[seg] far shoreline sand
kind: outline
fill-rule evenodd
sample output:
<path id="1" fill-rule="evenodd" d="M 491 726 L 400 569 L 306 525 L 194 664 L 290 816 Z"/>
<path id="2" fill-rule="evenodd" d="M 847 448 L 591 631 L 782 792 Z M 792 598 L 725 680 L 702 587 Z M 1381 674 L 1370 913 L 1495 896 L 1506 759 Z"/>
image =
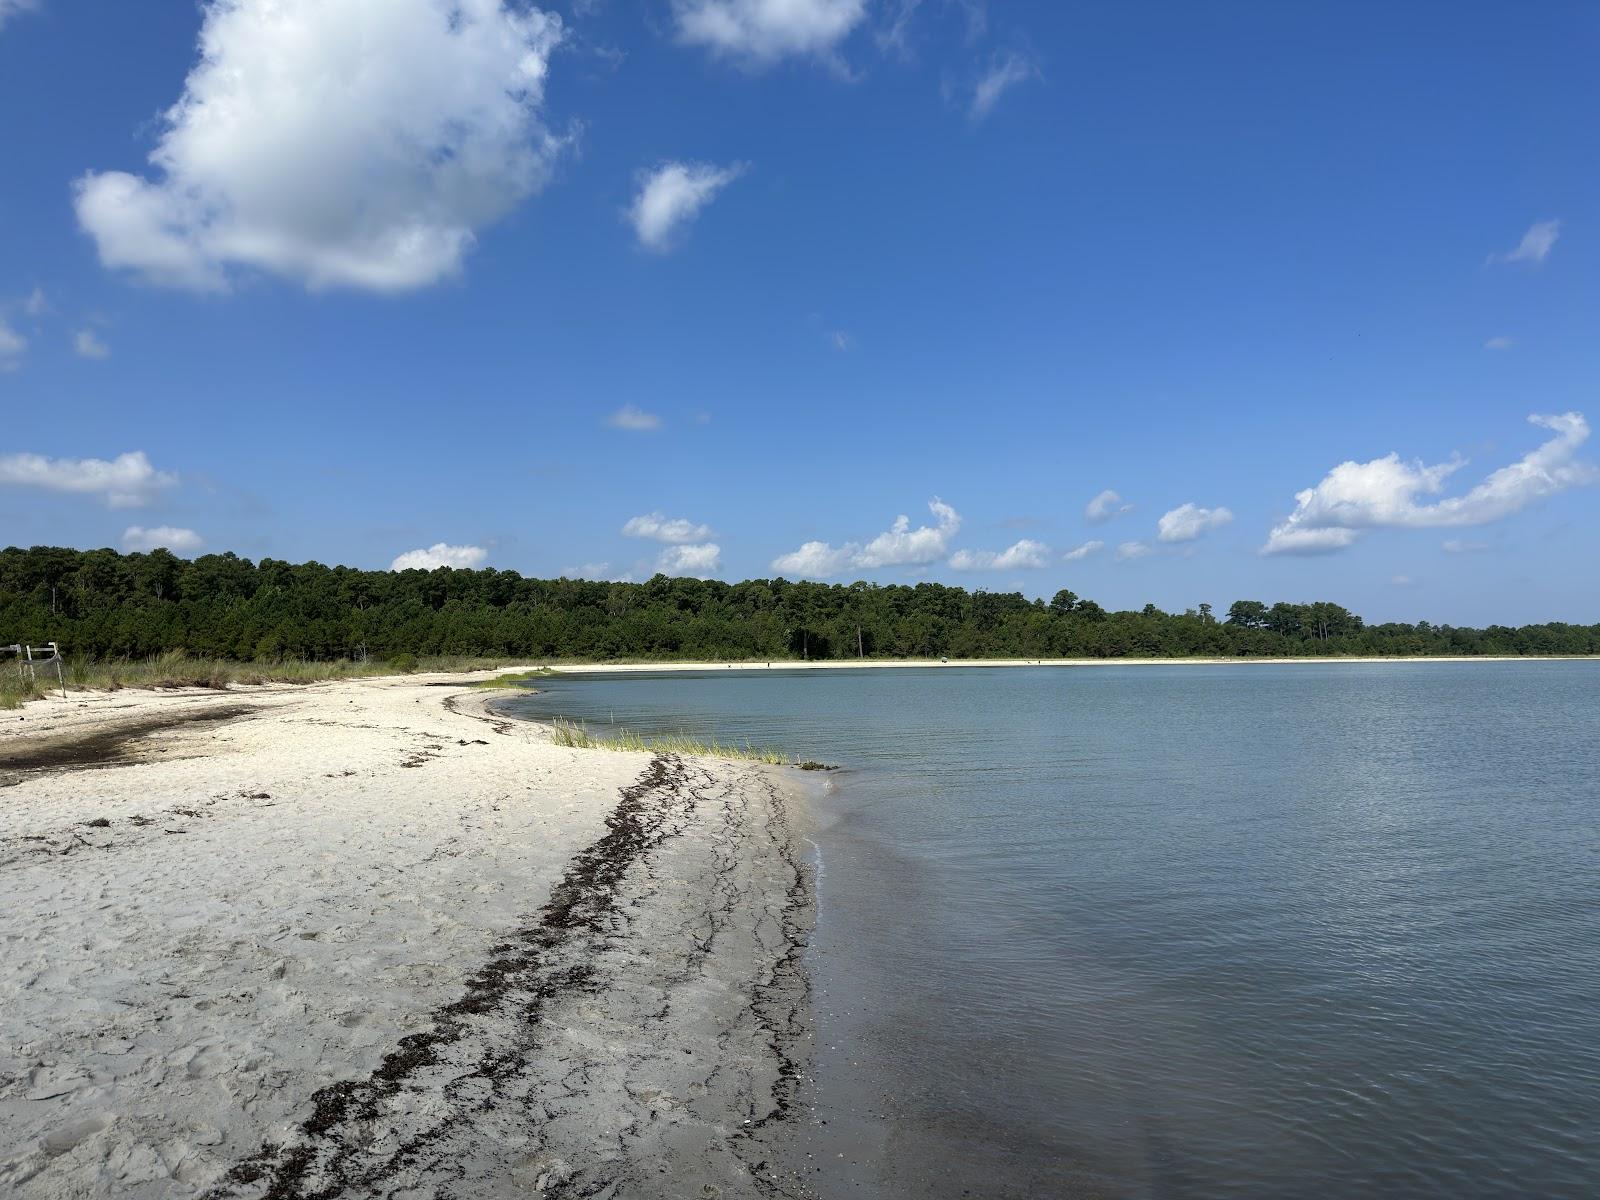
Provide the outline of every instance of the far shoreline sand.
<path id="1" fill-rule="evenodd" d="M 22 1197 L 277 1197 L 386 1194 L 684 1196 L 806 1195 L 803 1182 L 777 1165 L 790 1161 L 793 1089 L 806 1068 L 810 1011 L 800 958 L 812 917 L 811 881 L 797 850 L 806 819 L 803 787 L 786 769 L 670 755 L 574 750 L 553 745 L 536 724 L 503 718 L 487 706 L 496 693 L 459 686 L 488 673 L 201 691 L 85 693 L 34 701 L 0 721 L 0 962 L 0 1193 Z"/>
<path id="2" fill-rule="evenodd" d="M 591 674 L 741 670 L 861 670 L 892 668 L 1022 668 L 1026 667 L 1093 668 L 1130 666 L 1301 665 L 1575 662 L 1600 662 L 1600 656 L 1569 655 L 1477 656 L 1449 656 L 1155 657 L 1044 659 L 847 659 L 831 660 L 713 661 L 585 663 L 550 663 L 545 669 L 558 674 Z"/>

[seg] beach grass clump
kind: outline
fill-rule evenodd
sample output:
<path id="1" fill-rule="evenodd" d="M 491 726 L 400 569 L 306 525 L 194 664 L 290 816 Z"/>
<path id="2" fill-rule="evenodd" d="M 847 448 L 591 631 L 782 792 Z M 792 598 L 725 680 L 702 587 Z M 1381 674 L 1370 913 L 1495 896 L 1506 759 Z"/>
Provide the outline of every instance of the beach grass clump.
<path id="1" fill-rule="evenodd" d="M 794 765 L 793 759 L 770 747 L 758 747 L 751 744 L 725 744 L 713 738 L 709 741 L 686 734 L 643 735 L 624 728 L 605 734 L 593 734 L 584 724 L 558 718 L 551 724 L 551 737 L 556 744 L 570 748 L 678 754 L 758 762 L 777 766 Z"/>
<path id="2" fill-rule="evenodd" d="M 487 689 L 506 689 L 516 687 L 533 680 L 553 675 L 554 671 L 548 665 L 528 670 L 499 675 L 489 679 L 475 682 L 470 686 Z"/>

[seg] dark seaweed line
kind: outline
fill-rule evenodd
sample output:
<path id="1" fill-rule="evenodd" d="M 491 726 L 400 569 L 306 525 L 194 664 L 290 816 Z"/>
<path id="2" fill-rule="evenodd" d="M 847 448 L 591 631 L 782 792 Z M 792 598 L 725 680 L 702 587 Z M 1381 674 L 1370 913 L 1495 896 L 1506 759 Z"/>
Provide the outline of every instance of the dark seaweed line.
<path id="1" fill-rule="evenodd" d="M 435 1011 L 432 1029 L 402 1038 L 366 1081 L 346 1081 L 322 1088 L 312 1096 L 313 1113 L 300 1127 L 300 1142 L 292 1147 L 269 1143 L 234 1167 L 205 1200 L 222 1200 L 239 1195 L 238 1188 L 266 1185 L 258 1194 L 265 1200 L 331 1200 L 353 1187 L 369 1188 L 416 1161 L 426 1147 L 495 1102 L 495 1083 L 515 1075 L 526 1061 L 538 1019 L 548 1003 L 564 995 L 597 990 L 594 967 L 583 963 L 552 972 L 551 959 L 581 937 L 604 938 L 618 914 L 620 884 L 630 868 L 673 832 L 666 803 L 652 807 L 646 802 L 655 793 L 664 801 L 680 796 L 685 774 L 681 759 L 664 755 L 655 757 L 607 818 L 608 832 L 574 859 L 534 923 L 494 950 L 496 956 L 468 981 L 463 997 Z M 444 1064 L 444 1052 L 465 1040 L 474 1030 L 474 1019 L 509 1009 L 530 1043 L 487 1056 L 445 1089 L 463 1105 L 433 1129 L 413 1137 L 377 1167 L 359 1172 L 355 1166 L 364 1147 L 343 1132 L 381 1118 L 384 1105 L 422 1071 Z M 465 1086 L 486 1081 L 491 1085 L 486 1096 L 470 1103 L 460 1092 Z M 328 1182 L 312 1187 L 313 1170 Z"/>

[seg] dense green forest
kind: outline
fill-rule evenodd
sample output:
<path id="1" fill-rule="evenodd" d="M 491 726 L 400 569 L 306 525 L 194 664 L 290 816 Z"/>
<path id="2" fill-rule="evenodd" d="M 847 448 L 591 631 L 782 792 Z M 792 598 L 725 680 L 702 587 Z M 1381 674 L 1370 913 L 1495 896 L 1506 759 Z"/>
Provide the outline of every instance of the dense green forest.
<path id="1" fill-rule="evenodd" d="M 1422 623 L 1370 625 L 1337 604 L 1237 601 L 1221 612 L 1206 603 L 1176 615 L 1148 605 L 1141 611 L 1111 612 L 1064 589 L 1047 603 L 1020 595 L 920 583 L 913 586 L 752 580 L 736 584 L 659 576 L 641 584 L 533 579 L 500 570 L 369 571 L 221 554 L 183 560 L 165 551 L 130 554 L 38 547 L 0 551 L 0 642 L 60 642 L 65 653 L 103 658 L 144 656 L 172 650 L 230 660 L 460 654 L 540 659 L 751 659 L 891 657 L 1037 657 L 1600 654 L 1600 625 L 1550 624 L 1472 629 Z"/>

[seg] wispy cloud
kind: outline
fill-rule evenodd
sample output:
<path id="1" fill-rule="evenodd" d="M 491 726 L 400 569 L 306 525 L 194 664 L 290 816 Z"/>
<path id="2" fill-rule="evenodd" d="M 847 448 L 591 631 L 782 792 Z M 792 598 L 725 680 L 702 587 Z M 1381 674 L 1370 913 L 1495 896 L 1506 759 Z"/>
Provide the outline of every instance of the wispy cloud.
<path id="1" fill-rule="evenodd" d="M 1064 553 L 1063 559 L 1069 561 L 1081 561 L 1098 552 L 1104 548 L 1104 542 L 1099 540 L 1090 540 Z"/>
<path id="2" fill-rule="evenodd" d="M 1223 526 L 1233 520 L 1233 515 L 1229 509 L 1222 507 L 1211 509 L 1200 507 L 1192 503 L 1187 503 L 1164 514 L 1158 521 L 1158 540 L 1168 543 L 1183 542 L 1195 540 L 1210 530 Z"/>
<path id="3" fill-rule="evenodd" d="M 975 121 L 981 121 L 991 113 L 1003 95 L 1017 85 L 1039 76 L 1038 66 L 1029 58 L 1014 51 L 997 57 L 975 86 L 969 108 L 969 116 Z"/>
<path id="4" fill-rule="evenodd" d="M 632 404 L 627 404 L 609 416 L 606 421 L 607 426 L 629 432 L 650 432 L 662 429 L 663 421 L 660 416 L 640 409 Z"/>
<path id="5" fill-rule="evenodd" d="M 74 351 L 80 357 L 98 360 L 102 360 L 110 356 L 110 349 L 91 329 L 82 329 L 77 332 L 74 338 Z"/>
<path id="6" fill-rule="evenodd" d="M 130 526 L 125 530 L 122 540 L 124 548 L 131 551 L 149 551 L 162 547 L 175 553 L 188 553 L 200 549 L 204 544 L 203 540 L 194 530 L 167 526 L 152 527 Z"/>
<path id="7" fill-rule="evenodd" d="M 1130 512 L 1134 506 L 1122 502 L 1122 498 L 1116 491 L 1108 489 L 1099 493 L 1089 502 L 1084 511 L 1085 518 L 1092 523 L 1100 523 Z"/>
<path id="8" fill-rule="evenodd" d="M 827 578 L 841 574 L 850 568 L 873 569 L 886 567 L 927 565 L 946 557 L 950 540 L 960 531 L 961 519 L 956 510 L 936 497 L 927 506 L 937 520 L 935 525 L 912 528 L 909 516 L 899 515 L 889 530 L 864 543 L 848 542 L 838 547 L 822 541 L 807 542 L 797 550 L 772 560 L 771 568 L 780 574 L 809 578 Z"/>
<path id="9" fill-rule="evenodd" d="M 37 6 L 37 0 L 0 0 L 0 30 L 4 29 L 10 20 L 17 15 L 34 10 Z"/>
<path id="10" fill-rule="evenodd" d="M 1486 552 L 1491 548 L 1490 542 L 1465 539 L 1447 539 L 1442 544 L 1442 548 L 1446 553 L 1457 554 L 1468 554 Z"/>
<path id="11" fill-rule="evenodd" d="M 658 253 L 667 252 L 677 244 L 683 231 L 719 191 L 741 175 L 746 168 L 740 163 L 724 167 L 701 163 L 669 162 L 641 175 L 639 190 L 627 216 L 642 247 Z"/>
<path id="12" fill-rule="evenodd" d="M 49 302 L 42 288 L 36 285 L 32 291 L 23 303 L 23 308 L 27 315 L 35 317 L 44 315 L 50 311 Z"/>
<path id="13" fill-rule="evenodd" d="M 123 454 L 113 460 L 52 458 L 26 453 L 0 455 L 0 485 L 21 486 L 62 493 L 101 496 L 110 508 L 140 507 L 152 503 L 161 492 L 176 485 L 177 475 L 156 470 L 142 450 Z"/>
<path id="14" fill-rule="evenodd" d="M 1544 262 L 1557 242 L 1563 222 L 1555 219 L 1537 222 L 1530 227 L 1513 250 L 1504 253 L 1492 254 L 1489 261 L 1504 263 L 1526 263 L 1536 265 Z"/>
<path id="15" fill-rule="evenodd" d="M 1467 464 L 1461 459 L 1434 465 L 1402 461 L 1396 452 L 1365 463 L 1348 461 L 1333 468 L 1317 486 L 1296 493 L 1296 508 L 1286 520 L 1273 528 L 1261 553 L 1323 553 L 1348 547 L 1366 530 L 1385 528 L 1475 527 L 1504 519 L 1553 494 L 1600 481 L 1600 469 L 1575 457 L 1590 434 L 1589 426 L 1581 413 L 1529 416 L 1529 421 L 1555 435 L 1516 462 L 1495 471 L 1463 495 L 1426 504 L 1418 497 L 1440 494 L 1448 479 Z"/>
<path id="16" fill-rule="evenodd" d="M 750 67 L 766 66 L 786 56 L 831 56 L 839 44 L 865 17 L 866 0 L 674 0 L 672 5 L 679 41 L 705 47 L 716 54 L 735 59 Z"/>
<path id="17" fill-rule="evenodd" d="M 4 319 L 0 319 L 0 371 L 14 370 L 19 366 L 28 345 L 28 339 L 6 323 Z"/>
<path id="18" fill-rule="evenodd" d="M 1118 545 L 1115 554 L 1115 559 L 1119 562 L 1135 560 L 1146 556 L 1152 553 L 1152 547 L 1141 541 L 1134 540 L 1124 542 Z"/>
<path id="19" fill-rule="evenodd" d="M 711 527 L 704 524 L 697 524 L 683 518 L 668 518 L 658 511 L 631 518 L 625 523 L 621 531 L 625 536 L 649 539 L 671 544 L 684 544 L 707 541 L 713 534 Z"/>
<path id="20" fill-rule="evenodd" d="M 1022 539 L 1000 552 L 965 550 L 959 550 L 950 557 L 949 566 L 957 570 L 986 570 L 1041 569 L 1049 566 L 1050 552 L 1049 547 L 1042 543 L 1031 539 Z"/>
<path id="21" fill-rule="evenodd" d="M 1486 340 L 1484 344 L 1485 349 L 1497 351 L 1505 351 L 1513 347 L 1514 341 L 1510 336 L 1495 336 Z"/>
<path id="22" fill-rule="evenodd" d="M 441 542 L 429 547 L 412 550 L 401 554 L 393 560 L 390 568 L 393 572 L 414 569 L 429 570 L 444 567 L 467 569 L 475 568 L 485 563 L 488 553 L 485 548 L 473 545 L 451 545 Z"/>

